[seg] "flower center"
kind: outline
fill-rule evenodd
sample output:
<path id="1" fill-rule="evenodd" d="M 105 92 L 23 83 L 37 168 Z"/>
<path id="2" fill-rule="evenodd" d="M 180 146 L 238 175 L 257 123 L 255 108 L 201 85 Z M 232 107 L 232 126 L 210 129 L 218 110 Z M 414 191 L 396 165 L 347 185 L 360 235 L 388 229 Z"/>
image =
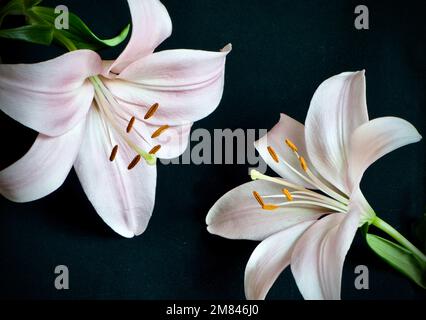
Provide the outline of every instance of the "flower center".
<path id="1" fill-rule="evenodd" d="M 277 163 L 281 162 L 296 174 L 311 185 L 320 190 L 323 194 L 311 190 L 297 184 L 292 183 L 284 179 L 272 177 L 262 174 L 256 170 L 251 170 L 250 175 L 253 180 L 266 180 L 284 186 L 280 194 L 272 195 L 261 195 L 256 191 L 252 192 L 254 197 L 263 210 L 274 210 L 281 207 L 296 205 L 312 205 L 321 207 L 335 211 L 344 213 L 348 211 L 348 206 L 349 200 L 347 196 L 334 189 L 321 179 L 314 174 L 309 168 L 305 159 L 299 155 L 297 146 L 290 140 L 286 138 L 285 143 L 292 151 L 293 156 L 297 157 L 299 163 L 302 171 L 296 169 L 287 161 L 279 156 L 271 146 L 268 146 L 267 149 L 272 159 Z M 265 199 L 271 200 L 275 200 L 274 203 L 265 202 Z"/>
<path id="2" fill-rule="evenodd" d="M 133 116 L 130 118 L 126 128 L 121 128 L 117 119 L 117 117 L 112 110 L 119 110 L 120 106 L 114 97 L 98 76 L 94 76 L 90 78 L 90 80 L 94 86 L 95 90 L 94 98 L 98 109 L 102 117 L 108 121 L 114 130 L 131 149 L 135 152 L 135 156 L 128 166 L 128 170 L 132 169 L 139 163 L 142 157 L 148 164 L 152 165 L 156 163 L 156 158 L 155 154 L 160 150 L 161 145 L 156 145 L 149 151 L 145 151 L 132 140 L 130 134 L 134 127 L 136 121 L 140 120 Z M 148 110 L 144 117 L 144 121 L 154 116 L 159 107 L 159 103 L 154 103 Z M 152 133 L 151 138 L 155 138 L 161 135 L 164 131 L 168 129 L 169 125 L 162 125 L 157 130 Z M 112 149 L 109 159 L 111 162 L 115 160 L 119 150 L 119 146 L 115 145 Z"/>

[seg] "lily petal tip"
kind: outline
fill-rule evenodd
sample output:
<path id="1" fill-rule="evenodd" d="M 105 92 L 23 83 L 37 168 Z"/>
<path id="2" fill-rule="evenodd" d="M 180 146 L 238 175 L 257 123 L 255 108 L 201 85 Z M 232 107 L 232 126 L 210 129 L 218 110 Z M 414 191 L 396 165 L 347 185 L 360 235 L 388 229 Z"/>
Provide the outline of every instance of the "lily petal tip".
<path id="1" fill-rule="evenodd" d="M 232 51 L 232 45 L 233 44 L 229 43 L 226 45 L 221 49 L 220 48 L 220 52 L 228 53 Z"/>

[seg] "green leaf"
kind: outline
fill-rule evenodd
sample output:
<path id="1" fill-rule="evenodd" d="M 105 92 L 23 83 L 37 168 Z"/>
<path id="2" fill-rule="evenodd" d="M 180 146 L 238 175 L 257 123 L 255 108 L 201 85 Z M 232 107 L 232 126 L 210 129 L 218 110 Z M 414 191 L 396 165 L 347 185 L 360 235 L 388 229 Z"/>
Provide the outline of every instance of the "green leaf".
<path id="1" fill-rule="evenodd" d="M 124 41 L 128 34 L 131 25 L 127 25 L 117 36 L 110 39 L 101 39 L 93 33 L 83 21 L 79 17 L 72 13 L 69 13 L 69 29 L 60 29 L 62 30 L 55 29 L 54 31 L 60 33 L 74 43 L 78 49 L 86 49 L 97 50 L 106 47 L 112 47 L 117 45 Z M 53 8 L 41 7 L 32 7 L 29 11 L 54 27 L 55 25 L 55 20 L 58 16 L 55 12 Z"/>
<path id="2" fill-rule="evenodd" d="M 371 234 L 366 234 L 366 240 L 370 248 L 386 262 L 412 280 L 421 287 L 426 289 L 426 266 L 419 261 L 410 251 L 395 243 L 381 237 Z"/>
<path id="3" fill-rule="evenodd" d="M 25 15 L 26 11 L 32 7 L 35 6 L 41 2 L 43 0 L 10 0 L 0 11 L 0 26 L 5 16 L 10 15 Z"/>
<path id="4" fill-rule="evenodd" d="M 39 44 L 48 45 L 52 42 L 53 36 L 53 31 L 51 27 L 44 25 L 30 25 L 11 29 L 6 29 L 0 30 L 0 37 L 11 39 L 16 39 Z"/>

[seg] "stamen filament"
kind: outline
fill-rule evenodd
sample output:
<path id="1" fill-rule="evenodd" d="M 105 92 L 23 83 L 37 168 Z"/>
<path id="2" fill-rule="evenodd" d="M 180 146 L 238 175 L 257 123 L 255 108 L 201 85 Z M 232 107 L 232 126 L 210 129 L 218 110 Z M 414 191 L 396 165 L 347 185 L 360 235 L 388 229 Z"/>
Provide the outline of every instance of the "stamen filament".
<path id="1" fill-rule="evenodd" d="M 298 192 L 293 192 L 292 196 L 294 199 L 298 199 L 306 201 L 312 201 L 316 205 L 320 206 L 327 205 L 334 208 L 334 210 L 341 212 L 347 212 L 348 208 L 340 203 L 336 202 L 335 200 L 328 197 L 323 197 L 326 199 L 320 199 L 315 197 L 311 195 L 307 196 L 303 196 L 295 193 L 297 193 Z M 264 199 L 273 198 L 281 199 L 285 197 L 285 195 L 269 195 L 267 196 L 263 196 Z M 285 203 L 290 202 L 287 198 L 287 201 L 282 203 Z M 291 203 L 300 203 L 300 201 L 298 202 L 294 202 L 294 201 Z"/>
<path id="2" fill-rule="evenodd" d="M 307 198 L 315 199 L 319 200 L 324 203 L 328 203 L 340 208 L 344 210 L 347 210 L 347 205 L 344 204 L 338 201 L 333 198 L 326 196 L 323 195 L 310 190 L 306 191 L 298 191 L 292 192 L 293 196 L 299 195 L 304 196 Z"/>
<path id="3" fill-rule="evenodd" d="M 327 208 L 337 212 L 346 213 L 347 211 L 341 209 L 334 206 L 330 205 L 320 202 L 310 201 L 304 200 L 302 201 L 288 201 L 276 204 L 277 206 L 282 207 L 292 205 L 299 205 L 303 204 L 308 205 L 312 205 Z"/>
<path id="4" fill-rule="evenodd" d="M 304 157 L 299 155 L 297 148 L 290 140 L 287 139 L 286 142 L 293 151 L 295 155 L 298 159 L 302 168 L 306 173 L 309 179 L 307 179 L 311 184 L 319 189 L 331 197 L 337 200 L 342 203 L 347 204 L 348 204 L 348 199 L 339 194 L 329 187 L 312 173 L 308 166 L 306 161 Z M 296 149 L 292 148 L 296 147 Z M 297 170 L 294 171 L 298 172 Z M 291 165 L 290 168 L 292 168 Z M 304 177 L 303 174 L 302 177 Z"/>
<path id="5" fill-rule="evenodd" d="M 309 168 L 308 167 L 306 172 L 309 177 L 314 181 L 316 186 L 322 191 L 327 194 L 331 197 L 341 202 L 342 203 L 347 204 L 349 203 L 348 199 L 342 196 L 327 186 L 318 178 L 313 174 Z"/>

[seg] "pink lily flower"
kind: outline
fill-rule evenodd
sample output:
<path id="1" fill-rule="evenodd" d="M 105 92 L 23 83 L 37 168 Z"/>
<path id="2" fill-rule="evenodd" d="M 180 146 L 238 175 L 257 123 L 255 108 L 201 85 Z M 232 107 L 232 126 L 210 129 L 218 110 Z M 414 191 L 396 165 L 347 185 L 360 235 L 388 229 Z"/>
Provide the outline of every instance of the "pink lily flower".
<path id="1" fill-rule="evenodd" d="M 154 52 L 155 48 L 172 33 L 172 24 L 166 8 L 157 0 L 128 0 L 132 18 L 133 31 L 128 45 L 115 61 L 103 61 L 96 52 L 88 50 L 77 50 L 48 61 L 34 64 L 0 65 L 0 109 L 18 122 L 40 133 L 30 150 L 19 160 L 0 172 L 0 191 L 3 196 L 15 202 L 25 202 L 42 198 L 61 186 L 72 167 L 74 167 L 85 193 L 102 219 L 116 232 L 124 237 L 131 237 L 143 233 L 146 228 L 154 207 L 156 180 L 155 158 L 172 158 L 181 154 L 186 148 L 192 123 L 203 118 L 215 110 L 221 100 L 224 83 L 224 70 L 226 54 L 231 50 L 230 44 L 219 52 L 180 49 Z"/>
<path id="2" fill-rule="evenodd" d="M 254 181 L 242 185 L 228 192 L 213 205 L 206 218 L 209 232 L 226 238 L 256 240 L 262 241 L 252 253 L 245 270 L 245 294 L 248 299 L 264 299 L 280 273 L 289 265 L 301 293 L 305 299 L 340 299 L 342 270 L 345 258 L 358 227 L 371 220 L 376 216 L 359 189 L 361 179 L 366 169 L 380 157 L 402 146 L 419 141 L 421 137 L 415 128 L 405 120 L 393 117 L 386 117 L 369 120 L 367 112 L 364 71 L 358 72 L 346 72 L 330 78 L 323 82 L 316 91 L 311 101 L 305 125 L 283 114 L 278 124 L 255 144 L 261 156 L 280 177 L 271 177 L 255 171 L 250 172 Z"/>

